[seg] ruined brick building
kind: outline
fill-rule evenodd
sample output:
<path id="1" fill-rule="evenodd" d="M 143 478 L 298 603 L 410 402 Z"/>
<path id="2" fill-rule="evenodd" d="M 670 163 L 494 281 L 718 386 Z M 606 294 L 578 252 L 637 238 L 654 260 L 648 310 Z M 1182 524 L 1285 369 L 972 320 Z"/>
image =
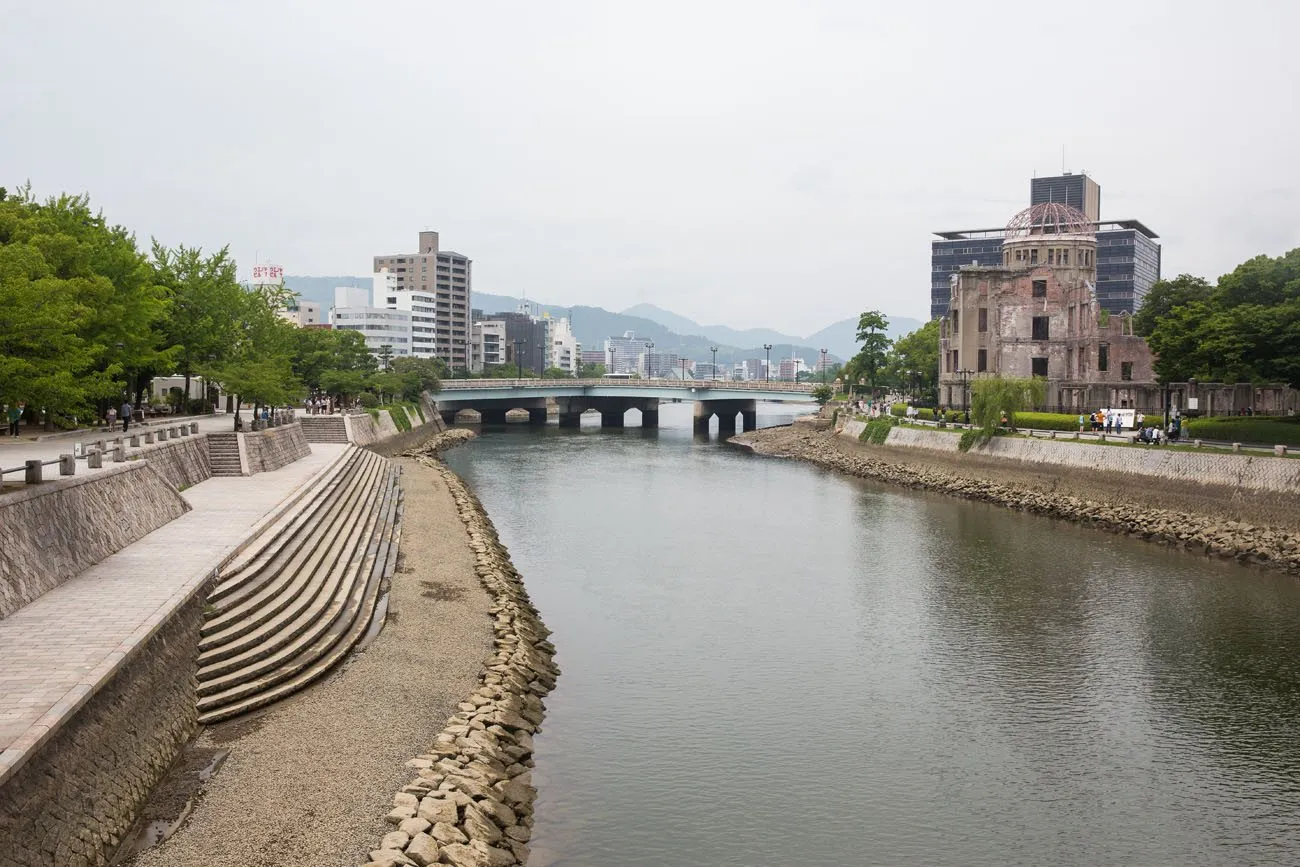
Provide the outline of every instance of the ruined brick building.
<path id="1" fill-rule="evenodd" d="M 1061 203 L 1049 202 L 1032 206 L 1016 215 L 1008 224 L 1001 265 L 967 265 L 952 276 L 948 311 L 941 321 L 940 360 L 940 401 L 950 407 L 964 406 L 968 381 L 986 375 L 1046 378 L 1048 406 L 1061 411 L 1079 411 L 1105 406 L 1154 408 L 1161 403 L 1153 369 L 1153 357 L 1143 338 L 1134 334 L 1130 316 L 1105 314 L 1096 298 L 1096 242 L 1094 225 L 1081 211 Z"/>

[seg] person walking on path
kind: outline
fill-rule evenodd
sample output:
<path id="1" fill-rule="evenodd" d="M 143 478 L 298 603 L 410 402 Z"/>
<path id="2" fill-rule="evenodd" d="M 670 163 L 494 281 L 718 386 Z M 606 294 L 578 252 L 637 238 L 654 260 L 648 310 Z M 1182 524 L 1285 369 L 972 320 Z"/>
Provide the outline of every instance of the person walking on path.
<path id="1" fill-rule="evenodd" d="M 19 437 L 19 429 L 20 421 L 24 411 L 25 405 L 23 402 L 19 402 L 15 405 L 8 407 L 7 417 L 10 437 Z"/>
<path id="2" fill-rule="evenodd" d="M 125 434 L 128 430 L 133 411 L 133 406 L 127 398 L 122 404 L 120 410 L 120 416 L 122 423 L 122 432 Z"/>
<path id="3" fill-rule="evenodd" d="M 117 414 L 117 409 L 110 406 L 106 412 L 106 426 L 111 430 L 115 425 Z"/>

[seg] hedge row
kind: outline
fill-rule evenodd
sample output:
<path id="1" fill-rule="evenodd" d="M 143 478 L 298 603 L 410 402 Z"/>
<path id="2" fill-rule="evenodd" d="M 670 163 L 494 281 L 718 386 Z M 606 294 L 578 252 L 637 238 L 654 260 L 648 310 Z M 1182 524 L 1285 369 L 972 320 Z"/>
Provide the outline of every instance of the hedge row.
<path id="1" fill-rule="evenodd" d="M 1289 445 L 1300 445 L 1300 418 L 1254 417 L 1218 417 L 1187 419 L 1184 423 L 1184 438 L 1219 440 L 1270 445 L 1282 444 Z"/>
<path id="2" fill-rule="evenodd" d="M 1046 430 L 1069 431 L 1079 431 L 1079 414 L 1028 412 L 1017 412 L 1016 417 L 1016 427 L 1021 428 L 1029 428 Z"/>
<path id="3" fill-rule="evenodd" d="M 899 423 L 895 417 L 885 416 L 867 422 L 865 428 L 859 436 L 859 441 L 875 444 L 884 444 L 890 429 Z"/>

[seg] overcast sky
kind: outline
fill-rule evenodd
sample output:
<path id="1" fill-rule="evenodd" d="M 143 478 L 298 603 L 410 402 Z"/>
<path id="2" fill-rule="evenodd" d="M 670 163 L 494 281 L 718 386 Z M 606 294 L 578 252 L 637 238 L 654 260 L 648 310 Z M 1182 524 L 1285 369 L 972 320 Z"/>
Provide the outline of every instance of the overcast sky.
<path id="1" fill-rule="evenodd" d="M 0 0 L 0 186 L 30 181 L 39 195 L 87 191 L 111 220 L 169 244 L 230 245 L 245 275 L 256 257 L 301 275 L 367 274 L 374 253 L 412 251 L 420 228 L 439 229 L 445 247 L 473 257 L 475 290 L 616 309 L 647 301 L 707 323 L 774 327 L 805 334 L 867 308 L 924 319 L 928 311 L 930 232 L 1001 224 L 1027 203 L 1030 176 L 1068 169 L 1088 172 L 1102 185 L 1102 218 L 1139 218 L 1162 236 L 1165 276 L 1186 272 L 1216 277 L 1250 256 L 1300 247 L 1300 4 L 1275 0 L 1062 3 L 862 2 L 397 2 L 191 0 L 91 2 Z"/>

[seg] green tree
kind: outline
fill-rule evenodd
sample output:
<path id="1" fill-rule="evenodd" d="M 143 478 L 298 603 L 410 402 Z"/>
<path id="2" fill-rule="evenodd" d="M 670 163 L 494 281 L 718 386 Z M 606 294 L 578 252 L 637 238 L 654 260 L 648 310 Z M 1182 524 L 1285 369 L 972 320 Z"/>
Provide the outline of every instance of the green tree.
<path id="1" fill-rule="evenodd" d="M 543 372 L 542 379 L 557 379 L 572 378 L 571 374 L 559 367 L 547 367 Z"/>
<path id="2" fill-rule="evenodd" d="M 885 367 L 891 342 L 885 332 L 888 327 L 888 319 L 879 311 L 873 310 L 862 313 L 858 321 L 857 339 L 863 345 L 857 355 L 846 364 L 845 372 L 851 384 L 860 378 L 865 379 L 869 387 L 874 390 L 881 370 Z"/>
<path id="3" fill-rule="evenodd" d="M 599 362 L 580 362 L 578 377 L 584 379 L 597 379 L 603 377 L 607 371 L 605 363 Z"/>
<path id="4" fill-rule="evenodd" d="M 392 371 L 401 378 L 400 394 L 405 401 L 418 401 L 425 392 L 436 394 L 441 390 L 441 379 L 446 377 L 449 371 L 444 361 L 436 358 L 428 359 L 404 357 L 393 360 Z"/>
<path id="5" fill-rule="evenodd" d="M 178 372 L 185 377 L 184 394 L 189 394 L 191 377 L 203 371 L 228 370 L 230 364 L 237 362 L 235 355 L 249 309 L 246 290 L 237 282 L 236 262 L 230 257 L 227 247 L 205 258 L 200 248 L 181 245 L 171 250 L 154 240 L 152 252 L 155 281 L 166 288 L 170 303 L 167 319 L 163 325 L 164 340 L 171 347 Z"/>
<path id="6" fill-rule="evenodd" d="M 1208 301 L 1215 288 L 1204 279 L 1187 274 L 1183 274 L 1171 280 L 1158 280 L 1148 291 L 1140 308 L 1133 319 L 1134 332 L 1142 336 L 1148 336 L 1152 334 L 1158 322 L 1170 314 L 1173 309 L 1194 302 L 1203 302 Z"/>
<path id="7" fill-rule="evenodd" d="M 894 342 L 887 364 L 900 386 L 910 389 L 915 383 L 921 394 L 937 395 L 939 367 L 939 320 L 933 318 L 920 327 Z"/>
<path id="8" fill-rule="evenodd" d="M 1041 378 L 1018 378 L 992 376 L 978 378 L 971 383 L 971 416 L 973 424 L 978 428 L 977 441 L 983 443 L 992 438 L 1005 415 L 1008 428 L 1015 429 L 1016 414 L 1028 410 L 1043 402 L 1046 390 L 1046 382 Z"/>
<path id="9" fill-rule="evenodd" d="M 294 328 L 291 333 L 291 362 L 295 376 L 312 392 L 329 392 L 322 384 L 322 378 L 328 371 L 357 372 L 364 376 L 375 370 L 377 363 L 366 347 L 364 339 L 360 332 L 346 329 Z M 401 358 L 394 364 L 400 364 Z"/>
<path id="10" fill-rule="evenodd" d="M 834 394 L 834 389 L 829 385 L 818 385 L 812 390 L 811 394 L 820 406 L 823 406 L 833 398 Z"/>
<path id="11" fill-rule="evenodd" d="M 120 398 L 130 380 L 164 356 L 154 326 L 166 311 L 166 294 L 155 284 L 145 258 L 138 251 L 133 237 L 122 227 L 109 225 L 101 214 L 91 212 L 87 196 L 59 196 L 38 203 L 27 186 L 14 194 L 0 193 L 0 402 L 26 401 L 31 410 L 45 409 L 47 429 L 58 419 L 93 415 L 93 404 L 105 405 Z"/>

